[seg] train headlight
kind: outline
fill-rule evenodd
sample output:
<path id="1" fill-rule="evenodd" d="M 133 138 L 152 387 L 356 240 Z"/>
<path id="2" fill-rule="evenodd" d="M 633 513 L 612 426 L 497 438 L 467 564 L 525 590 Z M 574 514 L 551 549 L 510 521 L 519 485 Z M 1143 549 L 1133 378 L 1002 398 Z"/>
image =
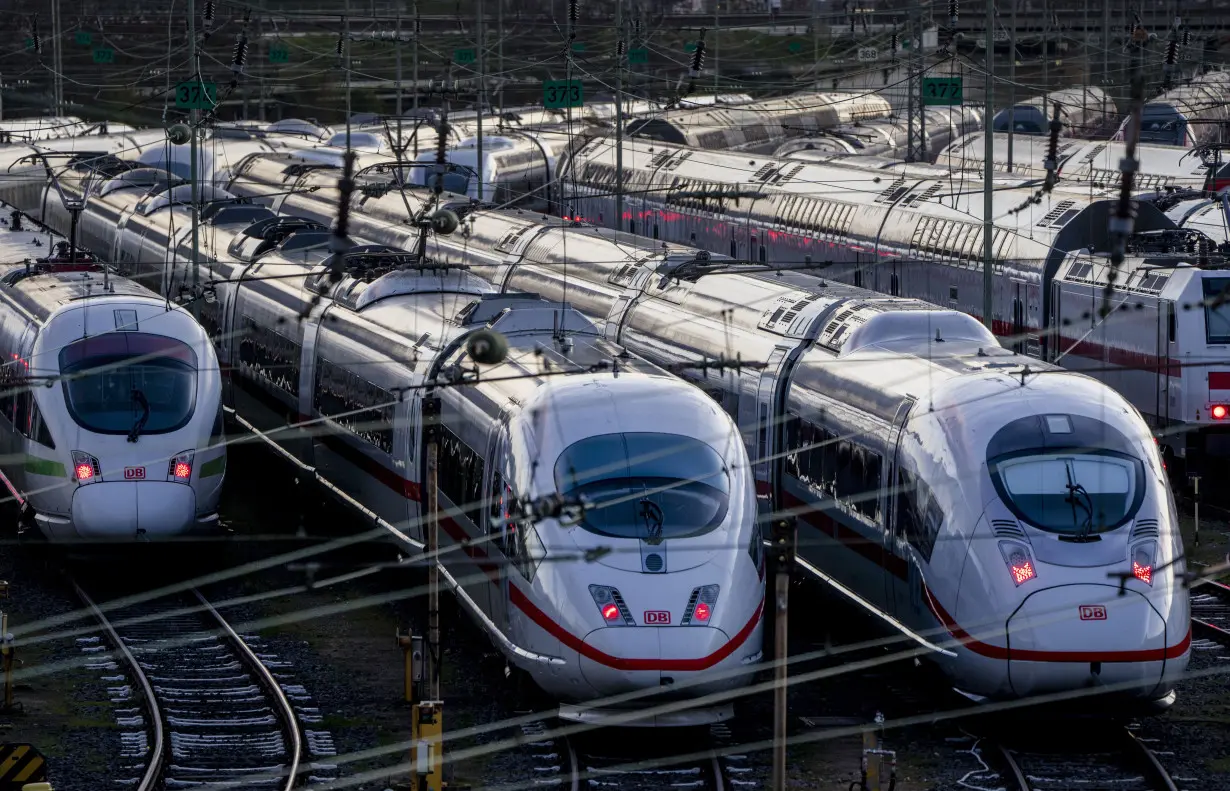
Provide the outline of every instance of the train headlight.
<path id="1" fill-rule="evenodd" d="M 685 625 L 692 624 L 706 624 L 710 621 L 721 587 L 717 585 L 705 585 L 693 589 L 690 597 L 681 623 Z"/>
<path id="2" fill-rule="evenodd" d="M 589 589 L 592 597 L 600 612 L 604 621 L 608 625 L 633 625 L 634 622 L 629 611 L 618 590 L 614 587 L 598 585 L 590 585 Z"/>
<path id="3" fill-rule="evenodd" d="M 1019 586 L 1037 577 L 1037 571 L 1028 548 L 1021 544 L 1013 542 L 1000 542 L 999 546 L 1015 585 Z"/>
<path id="4" fill-rule="evenodd" d="M 75 450 L 71 452 L 74 478 L 80 485 L 84 485 L 102 480 L 100 466 L 96 457 L 84 452 Z"/>
<path id="5" fill-rule="evenodd" d="M 1140 581 L 1151 586 L 1153 581 L 1153 570 L 1156 551 L 1156 542 L 1148 541 L 1136 545 L 1132 551 L 1132 574 Z"/>
<path id="6" fill-rule="evenodd" d="M 191 479 L 194 459 L 194 451 L 190 450 L 186 450 L 181 452 L 170 459 L 168 467 L 167 480 L 170 481 L 184 483 L 189 483 Z"/>

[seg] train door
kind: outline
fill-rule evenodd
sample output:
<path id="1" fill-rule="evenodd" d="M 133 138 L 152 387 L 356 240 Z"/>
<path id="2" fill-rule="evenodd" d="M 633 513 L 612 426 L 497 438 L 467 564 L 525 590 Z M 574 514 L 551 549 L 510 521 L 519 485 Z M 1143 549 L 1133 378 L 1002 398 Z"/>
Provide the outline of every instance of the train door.
<path id="1" fill-rule="evenodd" d="M 486 511 L 485 527 L 481 526 L 476 539 L 481 542 L 485 536 L 490 539 L 486 545 L 492 548 L 487 553 L 497 558 L 502 554 L 506 562 L 497 561 L 492 572 L 499 574 L 498 587 L 500 592 L 490 595 L 487 611 L 489 616 L 498 629 L 508 634 L 510 630 L 509 620 L 511 588 L 518 573 L 514 567 L 519 561 L 517 526 L 511 508 L 514 498 L 514 490 L 506 461 L 508 453 L 508 444 L 505 434 L 507 414 L 496 425 L 488 440 L 487 455 L 488 480 L 484 482 L 488 496 Z"/>
<path id="2" fill-rule="evenodd" d="M 30 388 L 19 386 L 11 395 L 2 401 L 7 417 L 13 424 L 14 431 L 8 432 L 2 447 L 5 454 L 10 458 L 28 459 L 26 438 L 31 436 L 30 425 L 34 403 Z M 23 330 L 14 334 L 20 336 L 20 340 L 14 347 L 11 364 L 4 366 L 9 375 L 18 380 L 28 375 L 34 342 L 38 333 L 38 326 L 33 322 L 27 322 Z M 49 478 L 35 475 L 31 481 L 31 469 L 40 465 L 34 464 L 13 464 L 11 482 L 18 491 L 29 493 L 61 485 L 61 480 L 54 476 Z"/>
<path id="3" fill-rule="evenodd" d="M 1024 293 L 1024 320 L 1025 342 L 1024 351 L 1027 355 L 1037 358 L 1041 358 L 1043 354 L 1041 339 L 1042 318 L 1041 301 L 1041 290 L 1038 285 L 1026 284 L 1023 289 Z"/>
<path id="4" fill-rule="evenodd" d="M 1017 281 L 1012 281 L 1011 323 L 1012 349 L 1018 353 L 1023 353 L 1025 345 L 1023 338 L 1026 330 L 1026 285 Z"/>
<path id="5" fill-rule="evenodd" d="M 316 386 L 316 373 L 319 335 L 322 322 L 331 305 L 326 305 L 323 311 L 309 316 L 303 320 L 303 350 L 299 381 L 299 400 L 298 411 L 300 416 L 316 417 L 314 398 Z M 315 466 L 315 443 L 301 443 L 297 449 L 297 455 L 301 461 L 310 466 Z"/>
<path id="6" fill-rule="evenodd" d="M 901 455 L 901 440 L 907 420 L 915 402 L 914 398 L 906 398 L 899 406 L 894 418 L 890 442 L 892 465 L 886 465 L 882 487 L 882 511 L 885 515 L 885 594 L 888 610 L 908 624 L 921 612 L 921 572 L 911 552 L 905 523 L 905 508 L 913 493 L 912 475 L 908 470 Z"/>
<path id="7" fill-rule="evenodd" d="M 771 471 L 774 467 L 769 460 L 776 451 L 777 442 L 775 440 L 777 433 L 774 429 L 776 424 L 775 396 L 780 370 L 790 347 L 778 347 L 770 355 L 765 368 L 761 371 L 757 388 L 756 407 L 755 451 L 749 453 L 753 465 L 758 492 L 771 491 L 772 480 Z"/>

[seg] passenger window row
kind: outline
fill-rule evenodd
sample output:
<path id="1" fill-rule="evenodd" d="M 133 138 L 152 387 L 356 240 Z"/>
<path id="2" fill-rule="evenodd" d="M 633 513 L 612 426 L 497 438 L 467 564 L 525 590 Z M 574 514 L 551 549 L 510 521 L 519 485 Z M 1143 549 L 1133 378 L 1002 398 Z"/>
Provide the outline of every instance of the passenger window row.
<path id="1" fill-rule="evenodd" d="M 814 490 L 848 506 L 853 512 L 875 523 L 883 523 L 879 502 L 880 483 L 883 460 L 879 453 L 858 443 L 855 438 L 841 436 L 828 428 L 811 423 L 790 413 L 786 425 L 786 447 L 792 449 L 786 457 L 786 471 Z"/>
<path id="2" fill-rule="evenodd" d="M 327 417 L 342 427 L 386 453 L 391 454 L 393 449 L 393 424 L 397 398 L 390 392 L 323 358 L 318 358 L 315 369 L 314 407 L 322 416 Z"/>

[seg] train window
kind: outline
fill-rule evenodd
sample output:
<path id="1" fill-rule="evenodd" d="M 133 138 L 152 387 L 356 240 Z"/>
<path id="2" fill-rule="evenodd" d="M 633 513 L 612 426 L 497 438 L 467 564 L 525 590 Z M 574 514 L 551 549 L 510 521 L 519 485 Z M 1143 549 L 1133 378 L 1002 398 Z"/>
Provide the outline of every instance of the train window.
<path id="1" fill-rule="evenodd" d="M 556 487 L 561 494 L 575 493 L 587 497 L 596 505 L 585 512 L 579 526 L 595 534 L 621 538 L 637 538 L 651 541 L 699 536 L 715 529 L 726 519 L 731 477 L 722 457 L 713 447 L 695 438 L 665 433 L 630 432 L 596 435 L 577 441 L 564 450 L 554 466 Z"/>
<path id="2" fill-rule="evenodd" d="M 861 267 L 854 269 L 853 276 L 853 282 L 856 287 L 863 287 L 863 271 Z"/>
<path id="3" fill-rule="evenodd" d="M 1202 282 L 1205 308 L 1206 328 L 1206 339 L 1208 344 L 1225 344 L 1230 343 L 1230 302 L 1223 301 L 1226 294 L 1230 292 L 1230 278 L 1222 277 L 1218 278 L 1205 278 Z"/>
<path id="4" fill-rule="evenodd" d="M 730 243 L 730 257 L 737 258 L 737 243 L 733 238 Z"/>
<path id="5" fill-rule="evenodd" d="M 690 243 L 694 245 L 696 244 L 697 240 L 697 236 L 695 232 L 690 233 Z"/>
<path id="6" fill-rule="evenodd" d="M 392 393 L 369 382 L 343 367 L 321 357 L 315 365 L 315 384 L 313 394 L 313 405 L 318 412 L 361 439 L 391 455 L 393 448 L 393 427 L 397 398 Z"/>
<path id="7" fill-rule="evenodd" d="M 766 263 L 766 247 L 760 244 L 758 254 L 760 263 Z"/>
<path id="8" fill-rule="evenodd" d="M 652 230 L 652 238 L 656 239 L 660 239 L 659 224 L 654 222 Z"/>
<path id="9" fill-rule="evenodd" d="M 484 459 L 446 427 L 441 426 L 438 450 L 439 465 L 438 486 L 455 508 L 461 511 L 474 523 L 480 525 L 484 510 L 484 501 L 482 485 L 484 473 Z"/>
<path id="10" fill-rule="evenodd" d="M 258 323 L 246 314 L 241 320 L 240 364 L 250 376 L 265 381 L 295 398 L 299 395 L 299 384 L 301 348 L 300 344 Z"/>
<path id="11" fill-rule="evenodd" d="M 1094 418 L 1070 414 L 1026 417 L 1011 421 L 993 435 L 987 447 L 988 468 L 998 496 L 1019 519 L 1048 532 L 1079 536 L 1113 530 L 1133 518 L 1144 498 L 1145 476 L 1139 450 L 1127 437 L 1108 424 Z"/>
<path id="12" fill-rule="evenodd" d="M 177 430 L 187 423 L 195 410 L 197 356 L 189 345 L 175 338 L 138 332 L 112 332 L 81 339 L 64 347 L 59 354 L 60 373 L 64 376 L 62 386 L 69 412 L 76 423 L 88 431 L 105 434 L 159 434 Z"/>
<path id="13" fill-rule="evenodd" d="M 37 443 L 52 449 L 56 447 L 54 440 L 51 435 L 48 427 L 38 407 L 37 402 L 32 399 L 31 404 L 31 433 L 28 435 Z"/>
<path id="14" fill-rule="evenodd" d="M 958 301 L 958 287 L 954 285 L 950 285 L 949 290 L 949 301 Z"/>
<path id="15" fill-rule="evenodd" d="M 898 467 L 896 505 L 896 532 L 904 538 L 929 563 L 943 520 L 943 515 L 928 486 L 909 471 Z"/>
<path id="16" fill-rule="evenodd" d="M 1176 311 L 1173 303 L 1168 302 L 1164 304 L 1167 315 L 1167 323 L 1168 329 L 1167 334 L 1169 343 L 1175 343 L 1177 330 L 1176 321 Z"/>
<path id="17" fill-rule="evenodd" d="M 897 296 L 900 294 L 899 277 L 895 272 L 890 275 L 890 295 Z"/>
<path id="18" fill-rule="evenodd" d="M 629 232 L 635 235 L 636 231 L 636 225 L 635 220 L 629 220 Z"/>

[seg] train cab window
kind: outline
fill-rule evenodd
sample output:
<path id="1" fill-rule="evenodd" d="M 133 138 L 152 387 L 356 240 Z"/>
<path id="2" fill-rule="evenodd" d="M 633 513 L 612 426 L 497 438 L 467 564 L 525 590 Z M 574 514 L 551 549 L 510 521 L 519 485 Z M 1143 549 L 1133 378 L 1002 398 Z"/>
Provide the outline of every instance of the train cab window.
<path id="1" fill-rule="evenodd" d="M 737 243 L 733 238 L 730 243 L 730 257 L 737 258 Z"/>
<path id="2" fill-rule="evenodd" d="M 904 538 L 926 561 L 930 562 L 943 520 L 943 513 L 927 485 L 906 469 L 898 467 L 896 503 L 896 533 Z"/>
<path id="3" fill-rule="evenodd" d="M 112 332 L 76 341 L 60 350 L 59 361 L 63 389 L 69 412 L 76 423 L 88 431 L 105 434 L 159 434 L 176 430 L 188 422 L 195 409 L 197 357 L 189 345 L 175 338 L 136 332 Z"/>
<path id="4" fill-rule="evenodd" d="M 1205 311 L 1207 343 L 1213 345 L 1230 344 L 1230 302 L 1222 301 L 1230 291 L 1230 278 L 1222 277 L 1220 278 L 1205 278 L 1202 282 Z"/>
<path id="5" fill-rule="evenodd" d="M 586 496 L 595 506 L 587 509 L 579 525 L 587 531 L 606 536 L 656 541 L 699 536 L 719 527 L 727 515 L 731 476 L 721 455 L 705 442 L 681 435 L 642 432 L 596 435 L 577 441 L 563 451 L 553 469 L 558 492 Z"/>
<path id="6" fill-rule="evenodd" d="M 998 495 L 1019 519 L 1048 532 L 1081 537 L 1112 530 L 1132 519 L 1144 497 L 1144 469 L 1139 452 L 1120 431 L 1099 420 L 1077 415 L 1058 414 L 1021 418 L 1001 427 L 988 444 L 988 468 Z"/>
<path id="7" fill-rule="evenodd" d="M 949 301 L 958 301 L 958 286 L 949 286 Z"/>
<path id="8" fill-rule="evenodd" d="M 759 262 L 764 264 L 766 261 L 766 248 L 763 244 L 759 246 L 758 254 Z"/>

